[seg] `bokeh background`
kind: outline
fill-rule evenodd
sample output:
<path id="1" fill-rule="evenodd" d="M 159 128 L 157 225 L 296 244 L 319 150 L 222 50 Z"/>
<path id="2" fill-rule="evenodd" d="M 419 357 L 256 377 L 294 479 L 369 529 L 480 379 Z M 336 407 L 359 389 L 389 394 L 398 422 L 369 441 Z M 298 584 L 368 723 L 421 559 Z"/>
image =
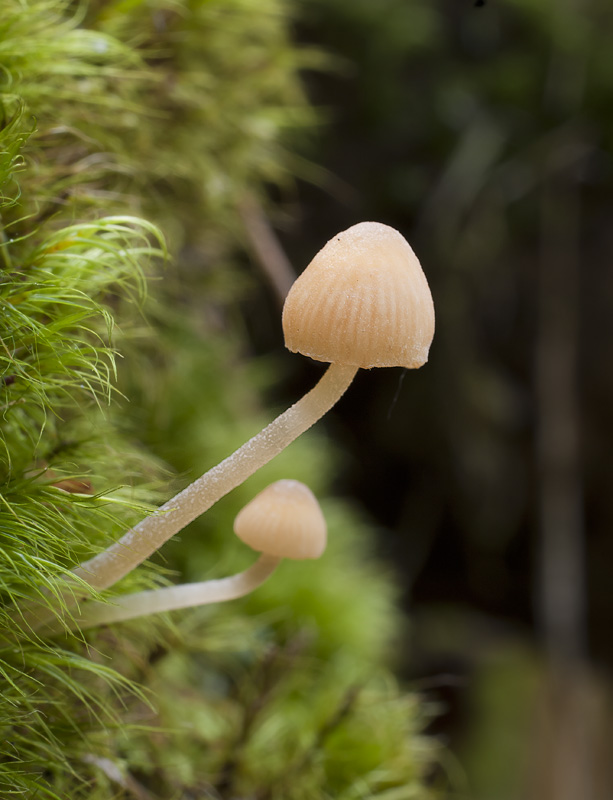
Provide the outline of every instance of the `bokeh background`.
<path id="1" fill-rule="evenodd" d="M 302 4 L 294 33 L 299 41 L 328 55 L 324 67 L 304 74 L 309 98 L 319 111 L 321 127 L 303 147 L 305 180 L 272 194 L 277 205 L 274 227 L 291 262 L 299 272 L 328 237 L 356 222 L 368 218 L 392 224 L 408 237 L 424 266 L 436 302 L 437 330 L 429 364 L 416 374 L 394 369 L 362 374 L 326 428 L 350 455 L 336 480 L 337 491 L 354 496 L 380 528 L 379 549 L 397 570 L 411 627 L 399 655 L 405 679 L 437 701 L 440 712 L 431 729 L 449 743 L 457 762 L 449 766 L 459 791 L 476 800 L 611 798 L 612 714 L 613 521 L 610 411 L 613 399 L 611 364 L 613 127 L 613 5 L 603 0 L 310 0 Z M 262 353 L 282 347 L 275 291 L 264 283 L 244 308 L 253 342 Z M 288 400 L 313 383 L 320 370 L 288 354 L 285 367 L 292 377 L 274 398 Z M 262 303 L 271 309 L 262 320 Z"/>

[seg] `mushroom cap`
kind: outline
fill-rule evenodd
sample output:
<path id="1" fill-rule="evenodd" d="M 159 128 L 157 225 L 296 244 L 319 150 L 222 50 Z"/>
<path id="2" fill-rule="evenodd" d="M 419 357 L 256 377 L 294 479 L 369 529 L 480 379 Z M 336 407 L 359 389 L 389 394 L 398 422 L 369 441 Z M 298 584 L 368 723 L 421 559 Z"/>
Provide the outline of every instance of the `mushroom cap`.
<path id="1" fill-rule="evenodd" d="M 276 557 L 298 559 L 319 558 L 325 549 L 327 536 L 327 526 L 318 502 L 311 490 L 304 484 L 295 480 L 284 479 L 271 484 L 250 501 L 237 515 L 234 522 L 234 531 L 237 536 L 254 550 Z"/>
<path id="2" fill-rule="evenodd" d="M 365 368 L 395 366 L 418 368 L 426 362 L 434 331 L 434 307 L 429 287 L 421 266 L 410 245 L 398 231 L 384 224 L 373 222 L 362 222 L 338 234 L 321 249 L 293 285 L 286 299 L 283 311 L 283 327 L 286 345 L 292 352 L 299 352 L 316 360 Z"/>

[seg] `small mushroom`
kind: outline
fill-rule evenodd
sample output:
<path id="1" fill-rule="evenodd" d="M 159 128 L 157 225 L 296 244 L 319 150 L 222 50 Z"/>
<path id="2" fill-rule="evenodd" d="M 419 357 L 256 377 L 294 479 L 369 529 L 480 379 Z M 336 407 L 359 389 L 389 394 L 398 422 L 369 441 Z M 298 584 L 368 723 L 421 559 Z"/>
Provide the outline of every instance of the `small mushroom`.
<path id="1" fill-rule="evenodd" d="M 239 512 L 234 522 L 234 532 L 242 541 L 256 551 L 279 558 L 289 558 L 294 560 L 319 558 L 325 550 L 327 537 L 327 527 L 320 506 L 311 490 L 304 484 L 295 480 L 283 479 L 270 485 L 260 493 Z"/>
<path id="2" fill-rule="evenodd" d="M 250 593 L 268 579 L 282 559 L 317 559 L 325 551 L 327 531 L 326 523 L 317 499 L 306 485 L 296 480 L 280 480 L 270 485 L 261 492 L 240 511 L 234 522 L 234 531 L 243 542 L 262 554 L 254 564 L 243 572 L 222 579 L 178 585 L 136 593 L 112 599 L 111 603 L 92 602 L 83 604 L 81 616 L 75 615 L 73 625 L 83 629 L 162 612 L 232 600 Z M 48 634 L 60 632 L 57 620 L 42 632 Z"/>
<path id="3" fill-rule="evenodd" d="M 171 537 L 274 457 L 329 410 L 345 392 L 359 367 L 390 366 L 419 367 L 425 363 L 434 331 L 434 310 L 428 285 L 417 258 L 403 236 L 388 225 L 365 221 L 335 236 L 325 245 L 290 290 L 283 310 L 283 325 L 288 348 L 331 364 L 313 389 L 248 442 L 126 533 L 118 542 L 74 570 L 75 574 L 98 590 L 109 587 L 141 563 Z"/>

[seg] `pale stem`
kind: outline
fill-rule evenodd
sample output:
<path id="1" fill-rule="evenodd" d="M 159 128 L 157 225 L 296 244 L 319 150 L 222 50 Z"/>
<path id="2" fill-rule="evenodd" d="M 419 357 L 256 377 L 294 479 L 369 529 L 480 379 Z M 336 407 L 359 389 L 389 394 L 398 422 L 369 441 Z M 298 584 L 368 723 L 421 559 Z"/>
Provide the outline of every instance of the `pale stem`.
<path id="1" fill-rule="evenodd" d="M 236 451 L 131 529 L 118 541 L 100 554 L 85 562 L 73 572 L 97 590 L 102 590 L 111 586 L 131 571 L 162 546 L 165 542 L 267 463 L 300 435 L 309 428 L 333 406 L 347 389 L 357 371 L 357 367 L 332 364 L 312 390 Z"/>
<path id="2" fill-rule="evenodd" d="M 244 571 L 235 575 L 221 579 L 177 585 L 130 594 L 110 599 L 108 603 L 100 602 L 83 603 L 81 614 L 76 614 L 66 623 L 70 629 L 85 629 L 164 612 L 233 600 L 248 594 L 264 583 L 272 574 L 280 562 L 280 558 L 263 554 L 254 564 Z M 52 635 L 66 628 L 56 619 L 41 631 L 42 635 Z"/>

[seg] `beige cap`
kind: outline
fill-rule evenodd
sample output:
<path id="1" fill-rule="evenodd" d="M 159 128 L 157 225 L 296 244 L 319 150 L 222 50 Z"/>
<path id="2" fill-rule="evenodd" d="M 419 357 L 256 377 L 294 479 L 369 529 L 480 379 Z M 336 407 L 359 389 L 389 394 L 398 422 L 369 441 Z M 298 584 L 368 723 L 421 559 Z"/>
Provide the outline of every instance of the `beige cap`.
<path id="1" fill-rule="evenodd" d="M 239 512 L 234 522 L 234 531 L 238 537 L 256 551 L 281 558 L 302 559 L 319 558 L 325 550 L 327 535 L 327 526 L 318 502 L 311 490 L 304 484 L 295 480 L 284 479 L 270 485 L 260 493 Z"/>
<path id="2" fill-rule="evenodd" d="M 340 233 L 327 243 L 293 285 L 286 299 L 283 311 L 283 327 L 287 349 L 309 356 L 315 360 L 367 368 L 389 366 L 420 367 L 426 362 L 434 331 L 434 308 L 428 284 L 419 262 L 409 244 L 398 231 L 382 223 L 362 222 Z"/>

